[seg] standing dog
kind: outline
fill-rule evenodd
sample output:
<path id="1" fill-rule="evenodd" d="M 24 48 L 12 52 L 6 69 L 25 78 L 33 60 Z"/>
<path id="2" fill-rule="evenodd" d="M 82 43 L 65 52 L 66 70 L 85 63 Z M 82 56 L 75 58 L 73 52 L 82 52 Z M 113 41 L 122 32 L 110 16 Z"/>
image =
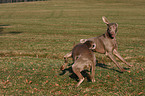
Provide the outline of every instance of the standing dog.
<path id="1" fill-rule="evenodd" d="M 89 69 L 87 68 L 91 69 L 92 74 L 91 75 L 91 81 L 94 82 L 95 82 L 95 78 L 94 77 L 95 73 L 95 69 L 96 59 L 94 53 L 93 54 L 92 50 L 95 49 L 96 45 L 93 41 L 87 41 L 89 40 L 85 41 L 84 43 L 81 43 L 75 46 L 72 50 L 72 56 L 74 63 L 72 66 L 72 69 L 75 74 L 79 77 L 79 81 L 77 85 L 75 86 L 77 87 L 84 81 L 84 77 L 82 76 L 81 71 L 83 71 L 85 69 Z"/>
<path id="2" fill-rule="evenodd" d="M 111 59 L 122 72 L 126 70 L 122 68 L 115 59 L 114 56 L 114 55 L 118 57 L 120 60 L 126 64 L 131 67 L 133 65 L 128 64 L 120 55 L 117 50 L 118 48 L 117 42 L 116 40 L 116 36 L 118 24 L 116 23 L 109 23 L 109 22 L 106 17 L 103 16 L 102 19 L 105 24 L 106 22 L 107 28 L 106 33 L 100 36 L 87 39 L 82 39 L 80 40 L 81 42 L 82 43 L 88 40 L 89 40 L 93 41 L 96 45 L 95 51 L 100 53 L 105 54 Z M 65 64 L 60 68 L 63 70 L 67 64 L 67 58 L 71 57 L 72 53 L 72 52 L 69 53 L 64 56 Z"/>

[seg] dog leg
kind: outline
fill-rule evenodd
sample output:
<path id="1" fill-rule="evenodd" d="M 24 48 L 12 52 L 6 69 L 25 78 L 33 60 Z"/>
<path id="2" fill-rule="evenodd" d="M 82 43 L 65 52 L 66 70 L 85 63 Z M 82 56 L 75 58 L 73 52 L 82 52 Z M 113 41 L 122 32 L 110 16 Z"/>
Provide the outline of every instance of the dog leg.
<path id="1" fill-rule="evenodd" d="M 118 64 L 111 52 L 106 52 L 106 54 L 116 65 L 122 72 L 126 70 L 124 69 L 119 65 Z"/>
<path id="2" fill-rule="evenodd" d="M 84 78 L 80 79 L 80 80 L 76 86 L 74 87 L 78 87 L 84 80 Z"/>
<path id="3" fill-rule="evenodd" d="M 95 82 L 95 77 L 94 79 L 95 73 L 95 67 L 96 66 L 92 67 L 92 73 L 91 78 L 92 82 Z"/>
<path id="4" fill-rule="evenodd" d="M 78 76 L 79 80 L 79 81 L 76 85 L 75 87 L 78 87 L 84 80 L 84 78 L 80 72 L 81 72 L 81 70 L 77 68 L 76 69 L 75 63 L 72 67 L 74 73 Z"/>
<path id="5" fill-rule="evenodd" d="M 119 59 L 130 67 L 134 66 L 132 65 L 131 65 L 123 59 L 117 51 L 115 48 L 113 51 L 113 54 L 119 58 Z"/>
<path id="6" fill-rule="evenodd" d="M 91 78 L 92 82 L 95 82 L 95 77 L 94 79 L 95 74 L 95 70 L 96 60 L 95 54 L 94 56 L 94 60 L 92 64 L 92 74 Z"/>
<path id="7" fill-rule="evenodd" d="M 60 70 L 64 70 L 68 63 L 67 59 L 72 56 L 72 51 L 68 53 L 64 56 L 64 62 L 65 60 L 64 65 L 61 66 Z"/>

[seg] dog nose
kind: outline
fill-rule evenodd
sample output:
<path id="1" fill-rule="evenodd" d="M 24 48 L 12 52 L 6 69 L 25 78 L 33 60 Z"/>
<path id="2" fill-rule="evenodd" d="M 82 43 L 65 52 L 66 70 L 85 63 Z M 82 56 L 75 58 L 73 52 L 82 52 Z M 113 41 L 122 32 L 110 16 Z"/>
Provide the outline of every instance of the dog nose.
<path id="1" fill-rule="evenodd" d="M 114 34 L 115 34 L 115 31 L 112 31 L 109 33 Z"/>

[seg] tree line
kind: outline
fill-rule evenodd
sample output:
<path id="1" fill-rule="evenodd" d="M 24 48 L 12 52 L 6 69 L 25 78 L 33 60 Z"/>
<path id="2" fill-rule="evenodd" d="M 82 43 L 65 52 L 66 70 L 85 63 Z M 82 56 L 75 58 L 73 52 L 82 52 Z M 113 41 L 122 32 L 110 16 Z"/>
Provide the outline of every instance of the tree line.
<path id="1" fill-rule="evenodd" d="M 0 3 L 12 3 L 19 2 L 23 2 L 36 1 L 48 1 L 46 0 L 0 0 Z"/>

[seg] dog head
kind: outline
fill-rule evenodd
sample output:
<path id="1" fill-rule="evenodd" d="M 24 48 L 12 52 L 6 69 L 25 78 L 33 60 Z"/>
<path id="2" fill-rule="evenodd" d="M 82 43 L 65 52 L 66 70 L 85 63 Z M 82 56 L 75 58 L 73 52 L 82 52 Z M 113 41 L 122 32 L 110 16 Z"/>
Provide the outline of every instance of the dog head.
<path id="1" fill-rule="evenodd" d="M 96 45 L 93 41 L 85 39 L 81 39 L 80 42 L 81 43 L 85 44 L 89 49 L 94 50 L 96 47 Z"/>
<path id="2" fill-rule="evenodd" d="M 109 23 L 109 22 L 106 17 L 103 16 L 102 19 L 105 24 L 106 22 L 107 28 L 107 32 L 108 36 L 112 39 L 116 36 L 118 25 L 117 23 Z"/>

